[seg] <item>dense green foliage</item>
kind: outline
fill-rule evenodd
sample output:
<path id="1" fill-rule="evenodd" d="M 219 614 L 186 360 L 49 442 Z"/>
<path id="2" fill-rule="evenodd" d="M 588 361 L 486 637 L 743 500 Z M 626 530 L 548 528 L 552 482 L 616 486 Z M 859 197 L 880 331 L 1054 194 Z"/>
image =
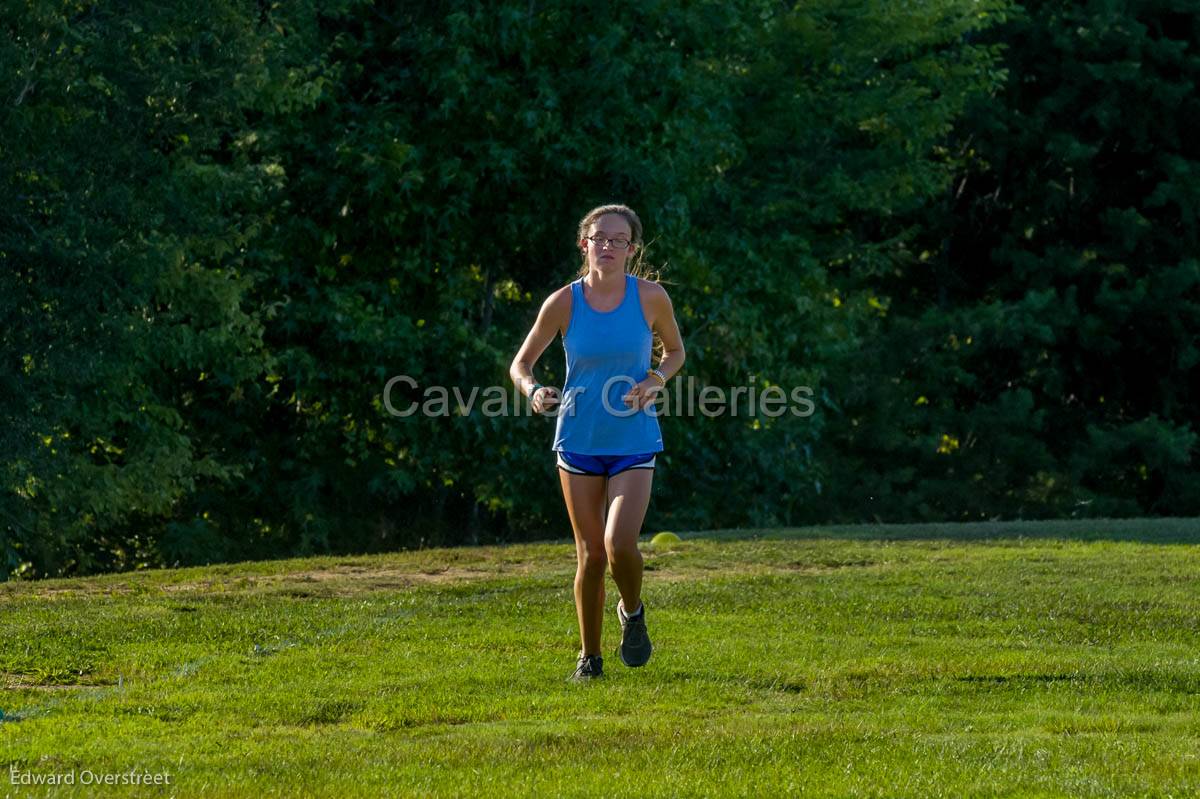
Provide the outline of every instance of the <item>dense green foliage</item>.
<path id="1" fill-rule="evenodd" d="M 603 627 L 604 678 L 590 685 L 567 683 L 580 642 L 572 606 L 573 544 L 561 542 L 218 565 L 0 585 L 0 673 L 7 681 L 0 703 L 0 754 L 8 774 L 43 776 L 76 772 L 170 774 L 173 788 L 120 791 L 121 795 L 211 797 L 312 796 L 607 796 L 626 784 L 647 797 L 1183 797 L 1200 793 L 1200 628 L 1198 518 L 794 529 L 691 535 L 667 552 L 646 546 L 645 606 L 655 654 L 643 668 L 626 669 L 615 654 L 620 634 L 611 593 Z M 16 796 L 88 797 L 100 792 L 81 785 L 13 787 Z"/>
<path id="2" fill-rule="evenodd" d="M 1190 2 L 1132 3 L 1031 2 L 1006 25 L 981 33 L 975 41 L 1005 42 L 1009 81 L 993 101 L 974 102 L 947 144 L 967 159 L 952 191 L 904 220 L 918 231 L 909 258 L 876 278 L 851 275 L 857 285 L 872 286 L 891 300 L 857 373 L 842 372 L 838 383 L 852 426 L 841 425 L 826 439 L 827 461 L 840 467 L 833 507 L 846 508 L 868 496 L 867 507 L 885 519 L 1154 514 L 1193 515 L 1200 511 L 1197 432 L 1200 373 L 1200 236 L 1196 194 L 1200 142 L 1192 133 L 1200 118 L 1200 23 Z"/>
<path id="3" fill-rule="evenodd" d="M 4 552 L 8 570 L 33 567 L 36 573 L 69 572 L 206 556 L 202 526 L 194 520 L 196 501 L 211 486 L 236 486 L 252 465 L 245 452 L 229 445 L 236 431 L 248 427 L 242 411 L 256 395 L 271 354 L 262 345 L 264 312 L 246 304 L 253 275 L 246 265 L 269 256 L 253 250 L 265 218 L 263 202 L 278 178 L 238 155 L 226 136 L 246 123 L 242 104 L 258 90 L 239 82 L 241 66 L 254 60 L 263 43 L 233 8 L 189 11 L 182 5 L 147 4 L 118 10 L 99 5 L 58 7 L 36 2 L 16 14 L 5 13 L 4 61 L 0 258 L 0 322 Z"/>
<path id="4" fill-rule="evenodd" d="M 0 447 L 0 572 L 45 575 L 229 559 L 564 535 L 567 523 L 549 450 L 553 418 L 534 418 L 507 381 L 507 366 L 546 295 L 575 275 L 574 224 L 589 207 L 616 200 L 638 209 L 688 347 L 683 386 L 812 388 L 812 416 L 749 413 L 663 417 L 664 452 L 646 525 L 700 527 L 879 518 L 897 520 L 1142 511 L 1161 515 L 1195 511 L 1196 229 L 1191 197 L 1197 27 L 1181 10 L 1146 2 L 1128 10 L 1000 1 L 818 2 L 791 9 L 763 1 L 632 4 L 601 19 L 589 4 L 417 4 L 389 10 L 361 0 L 273 5 L 225 0 L 203 6 L 34 1 L 5 14 L 0 53 Z M 435 384 L 479 394 L 470 413 L 398 418 L 385 412 L 384 386 L 404 374 L 420 387 L 391 397 L 401 407 Z M 535 368 L 542 383 L 562 382 L 563 358 L 557 342 Z M 482 414 L 488 386 L 506 388 L 510 416 Z"/>

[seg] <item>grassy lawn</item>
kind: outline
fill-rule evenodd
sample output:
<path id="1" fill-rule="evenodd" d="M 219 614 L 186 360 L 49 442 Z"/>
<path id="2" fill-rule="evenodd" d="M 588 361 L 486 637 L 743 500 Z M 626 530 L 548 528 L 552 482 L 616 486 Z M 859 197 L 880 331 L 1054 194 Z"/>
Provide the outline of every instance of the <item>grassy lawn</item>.
<path id="1" fill-rule="evenodd" d="M 592 685 L 567 683 L 580 645 L 572 595 L 574 546 L 567 542 L 264 562 L 0 585 L 0 755 L 6 796 L 292 796 L 405 795 L 569 796 L 1198 796 L 1200 780 L 1200 520 L 1130 520 L 681 532 L 682 545 L 657 551 L 644 536 L 646 621 L 656 650 L 647 667 L 628 670 L 617 657 L 616 588 L 609 576 L 604 645 L 606 677 Z M 169 774 L 170 785 L 84 786 L 84 777 L 131 774 Z M 74 774 L 76 785 L 13 785 L 22 774 L 31 779 Z"/>

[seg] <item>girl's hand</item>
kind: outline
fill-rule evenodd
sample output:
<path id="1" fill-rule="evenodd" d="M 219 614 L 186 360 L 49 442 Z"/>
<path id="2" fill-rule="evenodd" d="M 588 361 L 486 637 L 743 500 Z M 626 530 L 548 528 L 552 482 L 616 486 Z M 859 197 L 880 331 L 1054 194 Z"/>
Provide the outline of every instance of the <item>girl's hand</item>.
<path id="1" fill-rule="evenodd" d="M 543 386 L 535 391 L 531 399 L 531 404 L 535 413 L 541 414 L 546 410 L 558 404 L 560 400 L 558 389 L 552 386 Z"/>
<path id="2" fill-rule="evenodd" d="M 636 406 L 639 410 L 643 410 L 655 400 L 657 393 L 664 387 L 656 378 L 648 378 L 633 386 L 623 398 L 626 406 L 631 408 Z"/>

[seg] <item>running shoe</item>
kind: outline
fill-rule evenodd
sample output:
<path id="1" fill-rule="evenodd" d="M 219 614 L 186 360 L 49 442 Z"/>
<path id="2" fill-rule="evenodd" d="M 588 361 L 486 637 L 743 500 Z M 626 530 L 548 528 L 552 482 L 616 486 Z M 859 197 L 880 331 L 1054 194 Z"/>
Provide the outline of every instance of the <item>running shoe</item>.
<path id="1" fill-rule="evenodd" d="M 578 659 L 577 667 L 570 680 L 576 682 L 583 682 L 602 677 L 603 675 L 603 660 L 602 656 L 596 655 L 587 655 L 581 654 Z"/>
<path id="2" fill-rule="evenodd" d="M 618 614 L 622 628 L 622 639 L 619 649 L 619 654 L 622 661 L 627 667 L 641 667 L 651 658 L 652 646 L 646 629 L 644 600 L 637 614 L 631 617 L 625 615 L 622 603 L 618 602 Z"/>

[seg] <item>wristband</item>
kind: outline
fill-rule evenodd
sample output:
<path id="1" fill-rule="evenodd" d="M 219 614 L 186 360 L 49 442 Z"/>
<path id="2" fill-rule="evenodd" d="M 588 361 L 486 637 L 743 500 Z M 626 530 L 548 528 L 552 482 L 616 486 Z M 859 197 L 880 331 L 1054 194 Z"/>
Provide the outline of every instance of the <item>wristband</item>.
<path id="1" fill-rule="evenodd" d="M 648 376 L 652 375 L 658 378 L 658 379 L 664 387 L 667 382 L 665 376 L 657 369 L 651 369 L 647 371 Z"/>
<path id="2" fill-rule="evenodd" d="M 527 396 L 531 398 L 535 394 L 537 390 L 545 386 L 542 384 L 535 382 Z"/>

